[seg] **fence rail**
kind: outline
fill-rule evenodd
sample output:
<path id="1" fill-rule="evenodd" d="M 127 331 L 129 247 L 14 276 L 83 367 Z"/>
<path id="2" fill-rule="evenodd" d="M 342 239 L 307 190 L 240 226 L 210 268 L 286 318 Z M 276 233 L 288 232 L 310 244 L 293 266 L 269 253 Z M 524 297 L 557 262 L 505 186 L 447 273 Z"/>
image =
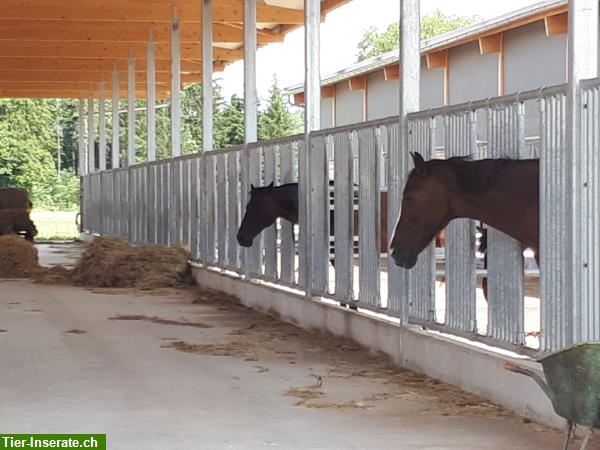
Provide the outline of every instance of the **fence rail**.
<path id="1" fill-rule="evenodd" d="M 540 277 L 525 277 L 523 250 L 518 242 L 496 230 L 488 229 L 487 269 L 476 251 L 476 222 L 464 218 L 451 222 L 446 231 L 446 247 L 437 251 L 433 242 L 419 257 L 416 267 L 409 271 L 399 270 L 387 256 L 387 244 L 394 229 L 404 181 L 410 169 L 408 154 L 399 154 L 399 124 L 396 117 L 259 143 L 90 174 L 82 179 L 85 228 L 91 233 L 119 235 L 131 241 L 173 245 L 181 242 L 190 247 L 193 259 L 205 265 L 235 272 L 243 278 L 256 278 L 298 288 L 312 297 L 325 297 L 395 317 L 403 323 L 413 323 L 524 352 L 557 350 L 568 342 L 569 305 L 562 300 L 565 273 L 561 263 L 565 250 L 560 241 L 565 225 L 552 211 L 565 206 L 565 170 L 560 154 L 565 152 L 565 121 L 566 87 L 562 85 L 424 111 L 408 115 L 409 151 L 418 151 L 426 158 L 470 155 L 474 158 L 540 158 L 542 271 Z M 298 183 L 299 225 L 281 219 L 257 236 L 251 248 L 242 248 L 235 239 L 249 199 L 250 188 L 271 184 Z M 593 153 L 599 146 L 600 83 L 596 80 L 583 83 L 586 126 L 584 133 L 591 177 L 598 164 Z M 584 329 L 582 337 L 599 339 L 597 280 L 584 280 L 592 293 L 576 325 Z M 586 214 L 598 197 L 598 184 L 595 180 L 591 197 L 583 199 L 581 214 Z M 592 244 L 584 250 L 593 264 L 600 264 L 597 247 Z M 600 225 L 589 232 L 590 242 L 599 242 Z M 488 299 L 484 298 L 481 285 L 483 273 L 488 279 Z M 584 322 L 584 315 L 596 317 Z"/>

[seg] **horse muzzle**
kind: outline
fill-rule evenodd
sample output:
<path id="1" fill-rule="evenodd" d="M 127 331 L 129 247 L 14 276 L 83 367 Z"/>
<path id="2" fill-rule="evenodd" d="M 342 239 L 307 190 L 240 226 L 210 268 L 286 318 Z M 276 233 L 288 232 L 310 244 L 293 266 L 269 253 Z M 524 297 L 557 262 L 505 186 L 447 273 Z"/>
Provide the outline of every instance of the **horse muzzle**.
<path id="1" fill-rule="evenodd" d="M 418 256 L 417 254 L 412 253 L 408 251 L 402 251 L 397 249 L 393 249 L 391 255 L 396 265 L 405 269 L 409 269 L 413 268 L 416 264 Z"/>
<path id="2" fill-rule="evenodd" d="M 253 239 L 239 234 L 238 233 L 237 238 L 238 244 L 243 247 L 251 247 L 253 243 Z"/>

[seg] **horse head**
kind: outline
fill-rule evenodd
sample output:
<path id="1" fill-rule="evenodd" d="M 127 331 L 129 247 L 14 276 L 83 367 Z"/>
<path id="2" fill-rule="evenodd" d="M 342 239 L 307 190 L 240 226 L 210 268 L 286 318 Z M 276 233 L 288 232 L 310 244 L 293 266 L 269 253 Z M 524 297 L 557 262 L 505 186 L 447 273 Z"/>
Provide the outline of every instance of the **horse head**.
<path id="1" fill-rule="evenodd" d="M 257 188 L 251 185 L 250 197 L 246 206 L 246 210 L 241 224 L 237 234 L 237 240 L 240 245 L 244 247 L 248 247 L 252 246 L 253 240 L 261 231 L 274 223 L 278 216 L 278 209 L 273 194 L 274 188 L 272 182 L 269 186 Z"/>
<path id="2" fill-rule="evenodd" d="M 411 269 L 416 264 L 418 256 L 453 217 L 449 199 L 453 178 L 451 170 L 444 170 L 444 166 L 438 161 L 425 162 L 420 153 L 411 153 L 415 168 L 409 174 L 404 190 L 400 215 L 390 245 L 391 255 L 397 265 L 406 269 Z"/>

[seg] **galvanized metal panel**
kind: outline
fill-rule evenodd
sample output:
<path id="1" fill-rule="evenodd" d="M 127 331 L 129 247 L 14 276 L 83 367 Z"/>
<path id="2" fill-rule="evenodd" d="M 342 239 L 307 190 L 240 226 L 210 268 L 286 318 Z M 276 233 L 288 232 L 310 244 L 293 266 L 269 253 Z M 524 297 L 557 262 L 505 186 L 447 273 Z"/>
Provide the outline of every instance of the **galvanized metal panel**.
<path id="1" fill-rule="evenodd" d="M 264 263 L 264 275 L 268 278 L 273 279 L 277 279 L 277 236 L 276 223 L 269 227 L 263 231 Z M 264 167 L 263 180 L 264 185 L 267 186 L 271 183 L 278 186 L 277 168 L 275 156 L 276 149 L 274 145 L 264 145 L 263 148 Z"/>
<path id="2" fill-rule="evenodd" d="M 319 135 L 310 135 L 310 142 L 310 216 L 310 226 L 311 286 L 312 295 L 326 295 L 328 291 L 329 243 L 329 187 L 327 169 L 326 137 Z"/>
<path id="3" fill-rule="evenodd" d="M 227 187 L 227 200 L 228 204 L 227 219 L 227 242 L 228 240 L 227 266 L 234 269 L 240 269 L 239 250 L 239 246 L 237 240 L 237 233 L 240 223 L 240 196 L 239 151 L 235 151 L 227 154 L 227 177 L 226 181 Z"/>
<path id="4" fill-rule="evenodd" d="M 182 242 L 186 245 L 190 246 L 190 192 L 191 182 L 190 175 L 192 160 L 188 158 L 181 160 L 182 168 L 182 182 L 181 186 L 182 194 L 182 213 L 181 217 L 182 237 Z"/>
<path id="5" fill-rule="evenodd" d="M 280 277 L 281 281 L 287 284 L 291 284 L 295 282 L 294 270 L 295 264 L 295 254 L 296 246 L 294 240 L 294 235 L 293 224 L 286 220 L 281 220 L 280 224 L 281 228 L 280 233 Z M 282 185 L 294 182 L 296 179 L 294 175 L 294 147 L 295 143 L 289 143 L 282 144 L 279 148 L 280 181 Z"/>
<path id="6" fill-rule="evenodd" d="M 206 190 L 204 208 L 206 227 L 206 251 L 205 264 L 215 264 L 217 261 L 216 257 L 217 237 L 216 223 L 217 219 L 216 190 L 216 160 L 215 153 L 207 153 L 205 156 L 205 169 L 206 173 L 205 180 Z"/>
<path id="7" fill-rule="evenodd" d="M 379 151 L 376 140 L 376 130 L 372 128 L 360 129 L 357 135 L 359 143 L 359 167 L 360 171 L 359 182 L 359 288 L 359 302 L 373 307 L 378 307 L 380 303 L 380 279 L 379 270 L 380 248 L 379 236 L 380 232 L 380 204 L 379 181 L 378 177 Z"/>
<path id="8" fill-rule="evenodd" d="M 435 322 L 436 318 L 434 290 L 435 272 L 435 246 L 433 241 L 419 256 L 415 267 L 409 271 L 408 282 L 408 290 L 409 312 L 410 316 L 425 321 Z M 433 159 L 435 151 L 435 133 L 434 129 L 435 121 L 429 117 L 408 122 L 409 152 L 419 152 L 425 160 Z"/>
<path id="9" fill-rule="evenodd" d="M 499 231 L 489 227 L 487 232 L 488 246 L 488 313 L 489 317 L 488 328 L 488 334 L 493 337 L 511 343 L 520 345 L 525 343 L 524 322 L 523 252 L 521 243 Z M 488 150 L 492 158 L 520 158 L 525 146 L 525 112 L 523 103 L 517 103 L 488 109 Z"/>
<path id="10" fill-rule="evenodd" d="M 476 276 L 475 253 L 475 222 L 468 219 L 458 219 L 450 222 L 446 230 L 446 326 L 465 331 L 476 331 Z M 476 136 L 476 115 L 471 111 L 447 116 L 445 124 L 445 145 L 447 157 L 475 154 L 477 149 Z"/>
<path id="11" fill-rule="evenodd" d="M 309 282 L 311 269 L 310 264 L 310 229 L 310 212 L 309 208 L 310 202 L 309 196 L 310 192 L 310 179 L 308 147 L 306 139 L 298 141 L 298 157 L 299 205 L 299 239 L 298 244 L 299 266 L 298 282 L 299 286 L 305 288 L 307 295 L 310 295 L 310 284 Z"/>
<path id="12" fill-rule="evenodd" d="M 216 220 L 216 224 L 217 228 L 216 232 L 217 238 L 217 264 L 223 267 L 226 265 L 227 247 L 227 225 L 227 208 L 226 185 L 226 154 L 222 153 L 216 153 L 216 202 L 215 206 Z"/>
<path id="13" fill-rule="evenodd" d="M 198 155 L 191 160 L 190 175 L 190 247 L 192 260 L 198 260 L 200 255 L 199 244 L 200 239 L 199 235 L 200 231 L 198 212 L 199 207 L 200 195 L 199 191 L 201 182 L 199 170 L 201 158 Z"/>
<path id="14" fill-rule="evenodd" d="M 246 275 L 249 277 L 255 277 L 261 275 L 262 252 L 263 244 L 262 246 L 263 233 L 259 233 L 254 239 L 253 245 L 247 249 L 246 270 Z M 256 146 L 247 146 L 248 158 L 248 190 L 250 190 L 251 186 L 258 187 L 262 185 L 261 162 L 261 148 Z"/>
<path id="15" fill-rule="evenodd" d="M 550 352 L 562 348 L 567 342 L 567 321 L 571 319 L 566 296 L 566 248 L 564 241 L 566 230 L 565 216 L 556 212 L 565 210 L 567 198 L 566 187 L 566 167 L 564 157 L 566 149 L 566 95 L 550 95 L 541 100 L 541 121 L 540 196 L 540 279 L 542 316 L 541 321 L 541 350 Z"/>
<path id="16" fill-rule="evenodd" d="M 348 131 L 333 135 L 335 180 L 334 189 L 334 225 L 335 247 L 335 298 L 343 303 L 353 299 L 353 251 L 354 247 L 353 236 L 353 203 L 354 197 L 353 168 L 353 159 Z"/>
<path id="17" fill-rule="evenodd" d="M 409 155 L 407 151 L 401 151 L 400 140 L 401 136 L 399 124 L 388 125 L 389 152 L 388 161 L 388 229 L 390 234 L 389 243 L 391 241 L 400 213 L 403 192 L 409 170 Z M 387 263 L 388 271 L 388 313 L 397 317 L 404 323 L 407 321 L 409 312 L 408 287 L 409 272 L 396 266 L 389 251 Z"/>

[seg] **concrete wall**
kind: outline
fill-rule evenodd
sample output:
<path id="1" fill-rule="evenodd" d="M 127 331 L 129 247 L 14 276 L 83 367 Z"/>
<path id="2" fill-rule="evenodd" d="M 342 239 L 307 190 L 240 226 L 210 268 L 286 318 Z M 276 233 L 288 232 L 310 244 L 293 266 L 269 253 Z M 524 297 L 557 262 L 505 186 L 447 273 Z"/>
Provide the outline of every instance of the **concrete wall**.
<path id="1" fill-rule="evenodd" d="M 344 81 L 336 85 L 336 97 L 335 120 L 336 126 L 341 126 L 349 124 L 364 122 L 363 112 L 364 96 L 364 91 L 360 90 L 350 91 L 348 81 Z"/>
<path id="2" fill-rule="evenodd" d="M 314 330 L 329 333 L 352 340 L 366 347 L 373 352 L 382 352 L 390 356 L 396 365 L 416 371 L 444 381 L 508 407 L 531 419 L 557 427 L 564 426 L 564 420 L 555 414 L 549 400 L 532 380 L 527 377 L 508 372 L 502 367 L 505 362 L 511 361 L 541 373 L 541 366 L 537 363 L 515 359 L 472 345 L 462 343 L 457 340 L 422 330 L 418 327 L 398 326 L 364 314 L 325 304 L 316 300 L 309 300 L 300 294 L 259 283 L 244 281 L 193 265 L 194 278 L 199 285 L 224 292 L 237 298 L 245 306 L 268 314 L 307 330 Z"/>
<path id="3" fill-rule="evenodd" d="M 498 95 L 498 54 L 481 55 L 479 49 L 479 43 L 476 41 L 449 50 L 449 103 L 452 104 L 462 103 L 467 101 L 485 98 Z"/>

